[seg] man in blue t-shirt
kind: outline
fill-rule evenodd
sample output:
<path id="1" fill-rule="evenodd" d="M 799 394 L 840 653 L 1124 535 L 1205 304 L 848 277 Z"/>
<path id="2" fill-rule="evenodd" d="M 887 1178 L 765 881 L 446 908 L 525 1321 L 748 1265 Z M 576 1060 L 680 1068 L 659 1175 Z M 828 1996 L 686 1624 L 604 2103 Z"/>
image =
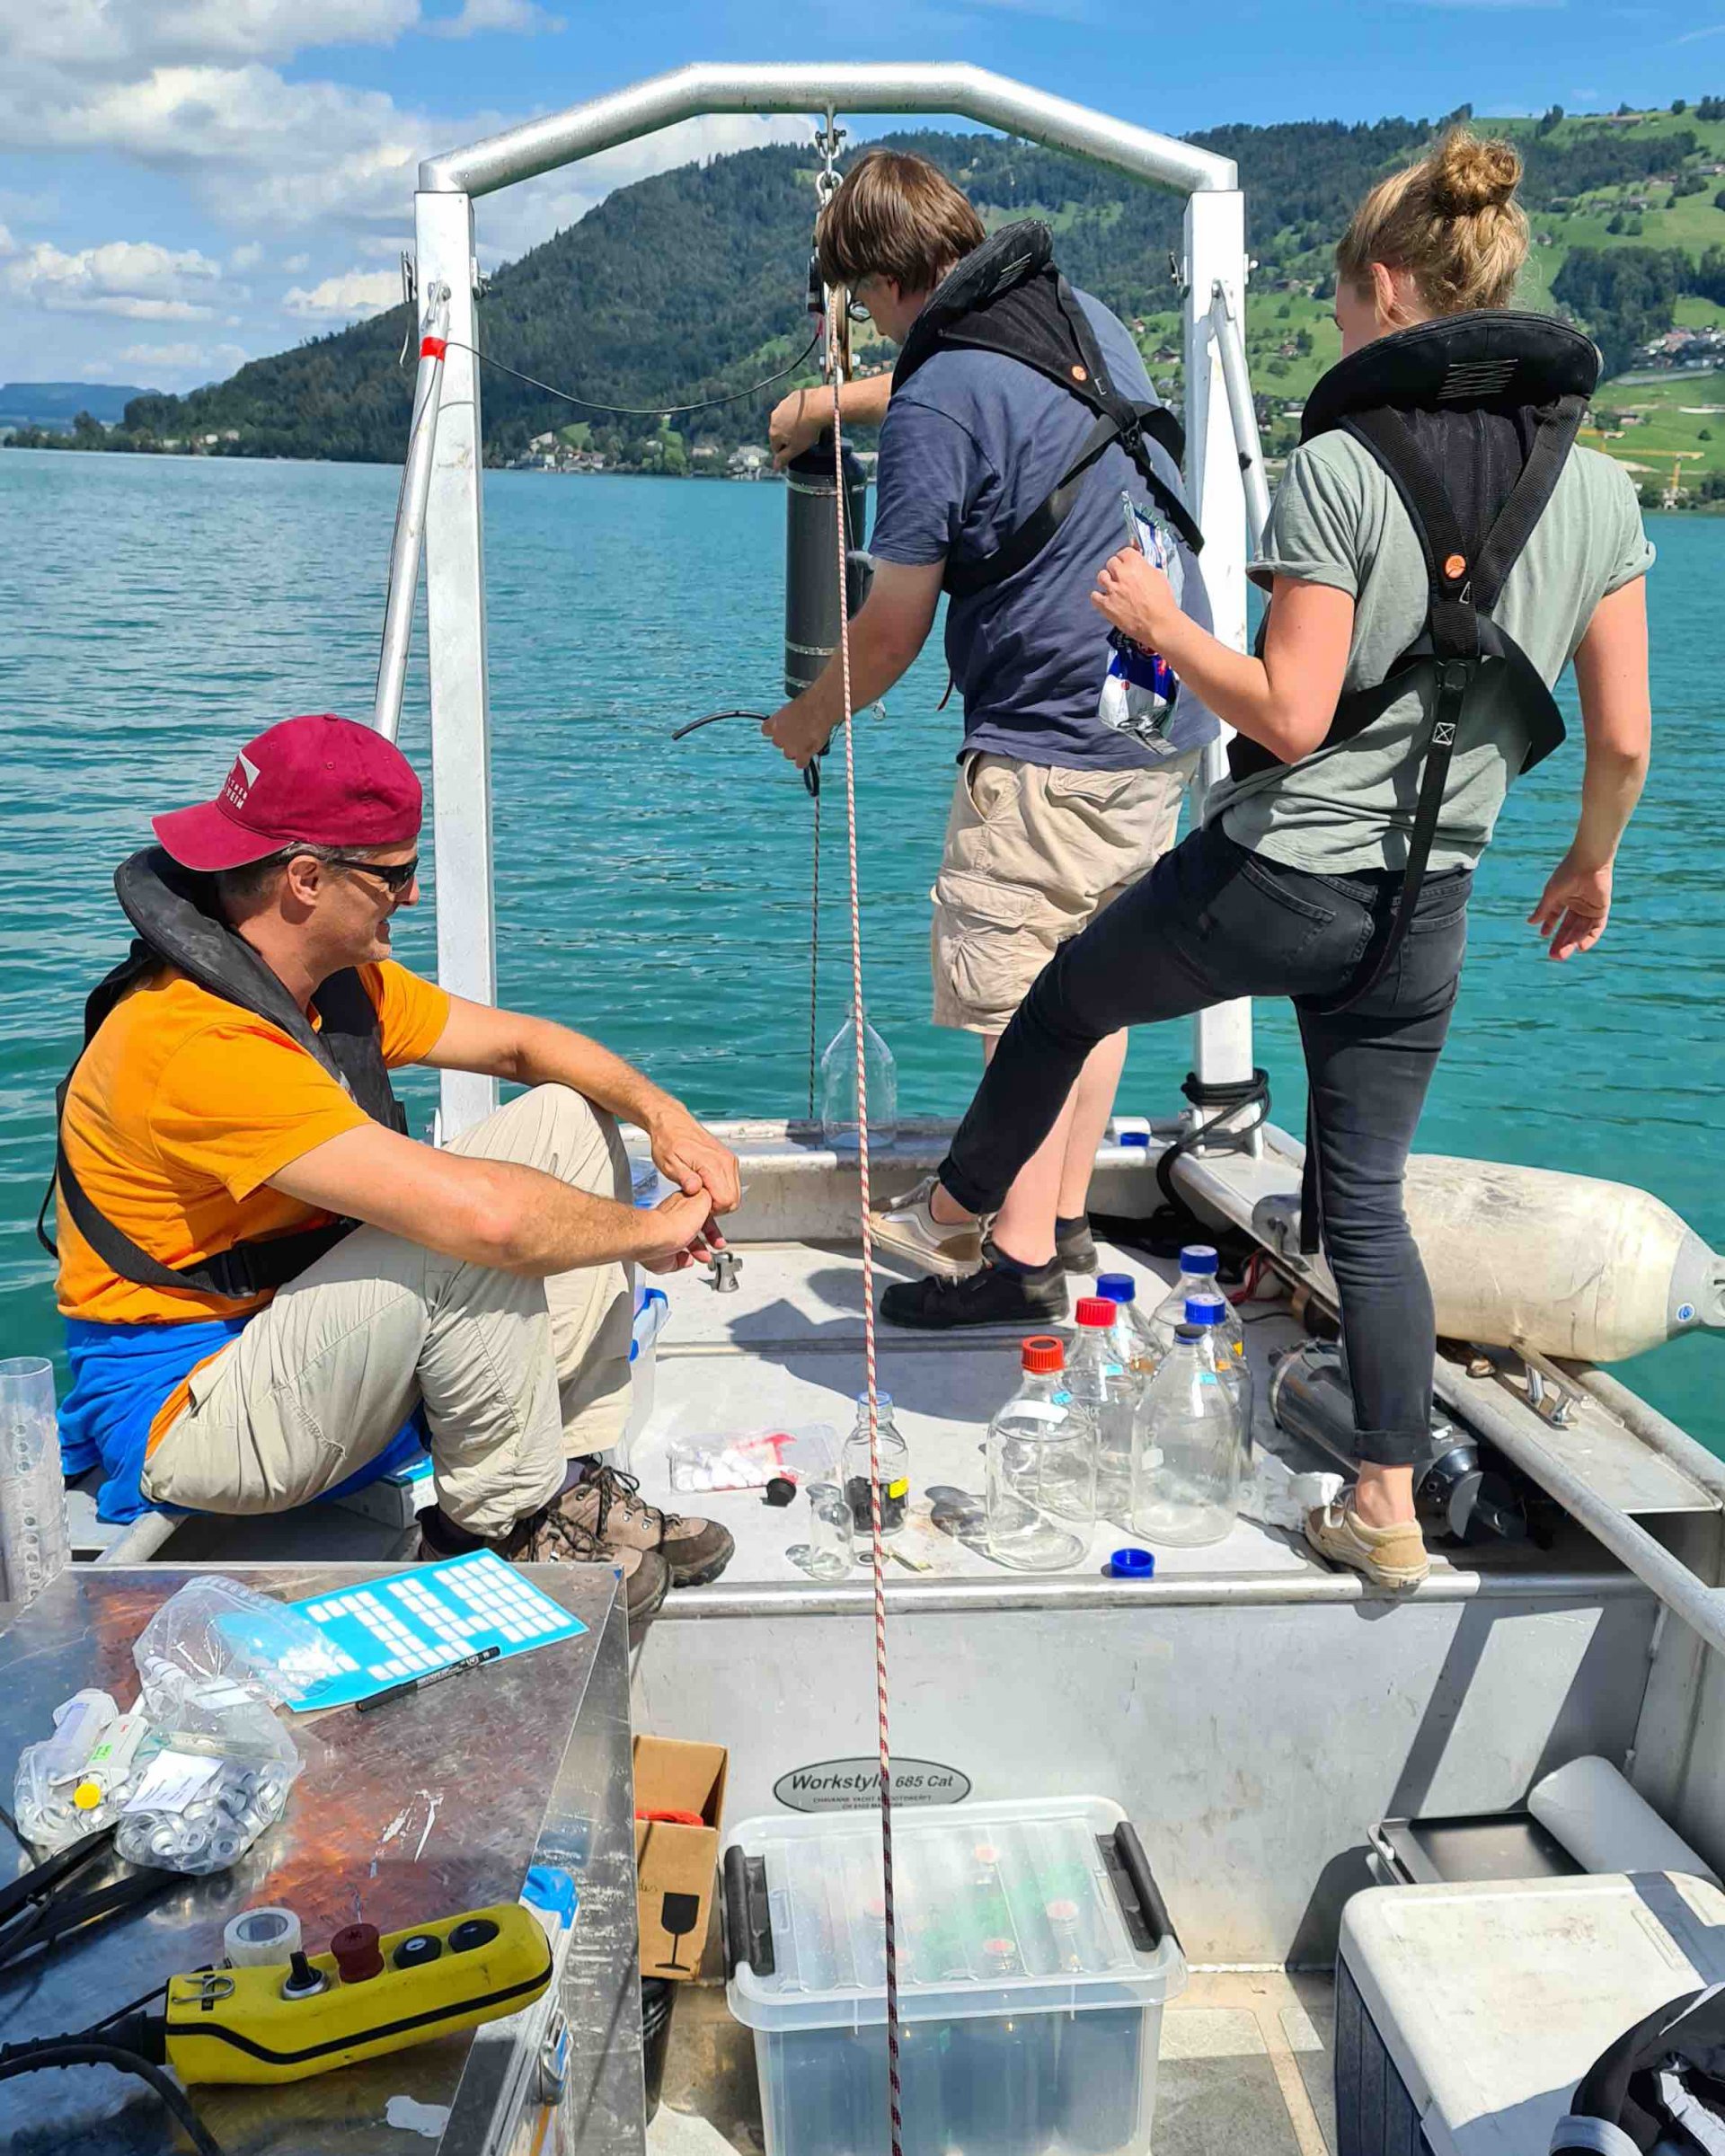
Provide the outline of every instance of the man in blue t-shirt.
<path id="1" fill-rule="evenodd" d="M 1156 746 L 1101 720 L 1097 706 L 1109 657 L 1106 626 L 1088 601 L 1096 572 L 1126 535 L 1122 493 L 1144 505 L 1150 490 L 1129 455 L 1115 443 L 1083 474 L 1072 510 L 1023 568 L 949 605 L 944 649 L 964 710 L 964 734 L 942 862 L 932 893 L 934 1021 L 980 1035 L 986 1059 L 1054 950 L 1147 871 L 1173 839 L 1181 800 L 1216 720 L 1184 694 Z M 902 676 L 928 637 L 949 568 L 995 554 L 1063 481 L 1094 424 L 1094 411 L 1033 366 L 1004 351 L 938 348 L 895 394 L 885 375 L 844 384 L 840 410 L 849 423 L 880 425 L 871 596 L 851 627 L 851 702 L 864 709 Z M 1085 1206 L 1093 1158 L 1111 1112 L 1127 1041 L 1122 1032 L 1094 1049 L 1054 1128 L 985 1229 L 942 1221 L 933 1179 L 876 1216 L 876 1242 L 928 1265 L 931 1277 L 888 1288 L 880 1310 L 890 1321 L 923 1329 L 1057 1321 L 1067 1315 L 1066 1274 L 1094 1270 Z M 935 167 L 917 156 L 876 149 L 856 163 L 823 214 L 817 237 L 822 278 L 865 306 L 880 333 L 900 346 L 938 287 L 986 237 L 974 208 Z M 801 767 L 823 747 L 844 714 L 837 658 L 813 685 L 766 722 L 765 734 Z M 1117 391 L 1137 405 L 1156 401 L 1130 334 L 1096 299 L 1075 296 Z M 771 437 L 781 464 L 811 444 L 831 415 L 830 389 L 792 393 L 772 415 Z M 1187 609 L 1208 628 L 1211 618 L 1194 558 L 1182 550 Z M 1151 446 L 1159 480 L 1178 497 L 1181 473 L 1163 449 Z"/>

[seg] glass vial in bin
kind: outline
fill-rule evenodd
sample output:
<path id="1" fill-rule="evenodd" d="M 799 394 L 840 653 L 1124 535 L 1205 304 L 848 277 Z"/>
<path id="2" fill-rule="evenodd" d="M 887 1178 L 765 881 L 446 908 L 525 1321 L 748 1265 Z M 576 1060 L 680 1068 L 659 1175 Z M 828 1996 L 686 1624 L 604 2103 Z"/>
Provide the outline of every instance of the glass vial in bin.
<path id="1" fill-rule="evenodd" d="M 909 1497 L 909 1454 L 907 1444 L 895 1425 L 891 1395 L 877 1390 L 877 1439 L 882 1536 L 890 1536 L 903 1529 Z M 857 1419 L 845 1447 L 841 1471 L 857 1535 L 872 1537 L 872 1510 L 868 1401 L 866 1392 L 857 1395 Z"/>
<path id="2" fill-rule="evenodd" d="M 1077 1563 L 1086 1551 L 1096 1515 L 1096 1424 L 1091 1413 L 1075 1399 L 1066 1381 L 1064 1349 L 1053 1336 L 1027 1339 L 1022 1348 L 1022 1383 L 991 1421 L 986 1441 L 986 1544 L 997 1562 L 1026 1570 L 1059 1570 Z"/>
<path id="3" fill-rule="evenodd" d="M 1078 2156 L 1113 2156 L 1131 2146 L 1137 2126 L 1140 2105 L 1144 2013 L 1138 2009 L 1102 2009 L 1048 2018 L 1050 2028 L 1057 2031 L 1057 2063 L 1051 2123 L 1062 2147 Z"/>
<path id="4" fill-rule="evenodd" d="M 1057 2085 L 1058 2017 L 1044 2013 L 961 2020 L 951 2024 L 943 2076 L 948 2145 L 966 2156 L 1045 2156 L 1052 2140 Z"/>

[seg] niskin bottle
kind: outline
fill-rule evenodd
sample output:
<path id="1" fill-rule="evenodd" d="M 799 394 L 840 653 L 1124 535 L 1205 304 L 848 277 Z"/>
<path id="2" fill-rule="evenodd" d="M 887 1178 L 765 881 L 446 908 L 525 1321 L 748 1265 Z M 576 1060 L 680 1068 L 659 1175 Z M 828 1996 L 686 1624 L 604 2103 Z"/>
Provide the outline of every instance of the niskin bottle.
<path id="1" fill-rule="evenodd" d="M 909 1454 L 907 1442 L 895 1426 L 891 1396 L 877 1391 L 877 1432 L 882 1536 L 894 1535 L 903 1528 L 909 1496 Z M 858 1535 L 872 1535 L 872 1510 L 868 1398 L 866 1392 L 857 1395 L 857 1420 L 844 1450 L 842 1467 L 845 1491 Z"/>
<path id="2" fill-rule="evenodd" d="M 1219 1256 L 1213 1245 L 1187 1245 L 1181 1250 L 1181 1276 L 1165 1299 L 1154 1310 L 1151 1321 L 1160 1346 L 1165 1353 L 1179 1325 L 1185 1321 L 1187 1302 L 1195 1294 L 1219 1294 L 1218 1276 Z M 1238 1359 L 1244 1360 L 1244 1331 L 1237 1313 L 1224 1297 L 1225 1316 L 1221 1333 L 1229 1351 Z"/>
<path id="3" fill-rule="evenodd" d="M 1095 1507 L 1097 1515 L 1124 1524 L 1130 1498 L 1133 1422 L 1144 1383 L 1141 1375 L 1122 1359 L 1114 1330 L 1120 1307 L 1109 1296 L 1080 1297 L 1075 1308 L 1076 1331 L 1066 1369 L 1066 1383 L 1074 1398 L 1089 1410 L 1097 1429 Z"/>
<path id="4" fill-rule="evenodd" d="M 1197 1546 L 1220 1542 L 1232 1531 L 1243 1465 L 1238 1398 L 1216 1368 L 1201 1322 L 1180 1325 L 1169 1352 L 1146 1390 L 1135 1425 L 1131 1530 L 1147 1541 L 1165 1545 Z"/>

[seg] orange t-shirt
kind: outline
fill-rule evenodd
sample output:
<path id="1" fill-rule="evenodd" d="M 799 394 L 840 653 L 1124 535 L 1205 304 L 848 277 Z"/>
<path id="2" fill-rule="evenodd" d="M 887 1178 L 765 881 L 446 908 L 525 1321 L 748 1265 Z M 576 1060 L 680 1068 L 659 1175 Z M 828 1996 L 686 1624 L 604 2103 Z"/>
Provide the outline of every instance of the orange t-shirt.
<path id="1" fill-rule="evenodd" d="M 67 1156 L 92 1203 L 151 1255 L 171 1268 L 207 1259 L 239 1242 L 325 1224 L 331 1216 L 268 1188 L 269 1178 L 321 1144 L 366 1122 L 365 1112 L 328 1070 L 274 1025 L 208 992 L 171 966 L 133 988 L 106 1018 L 80 1060 L 67 1096 L 62 1130 Z M 200 1293 L 145 1286 L 118 1277 L 93 1252 L 60 1206 L 58 1306 L 66 1317 L 105 1323 L 172 1322 L 250 1315 L 270 1300 L 268 1293 L 243 1303 Z M 387 959 L 361 968 L 360 978 L 377 1012 L 382 1057 L 391 1068 L 423 1060 L 445 1029 L 450 1006 L 447 993 Z"/>

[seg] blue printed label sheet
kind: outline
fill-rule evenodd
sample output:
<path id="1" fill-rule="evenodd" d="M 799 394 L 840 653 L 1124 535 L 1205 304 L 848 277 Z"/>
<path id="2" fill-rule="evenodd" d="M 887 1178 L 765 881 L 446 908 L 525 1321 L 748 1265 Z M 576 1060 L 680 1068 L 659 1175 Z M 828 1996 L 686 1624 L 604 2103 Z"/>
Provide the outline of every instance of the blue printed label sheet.
<path id="1" fill-rule="evenodd" d="M 495 1647 L 500 1658 L 580 1635 L 588 1628 L 491 1551 L 479 1551 L 289 1605 L 317 1626 L 331 1653 L 331 1673 L 296 1706 L 303 1713 L 347 1704 Z"/>

